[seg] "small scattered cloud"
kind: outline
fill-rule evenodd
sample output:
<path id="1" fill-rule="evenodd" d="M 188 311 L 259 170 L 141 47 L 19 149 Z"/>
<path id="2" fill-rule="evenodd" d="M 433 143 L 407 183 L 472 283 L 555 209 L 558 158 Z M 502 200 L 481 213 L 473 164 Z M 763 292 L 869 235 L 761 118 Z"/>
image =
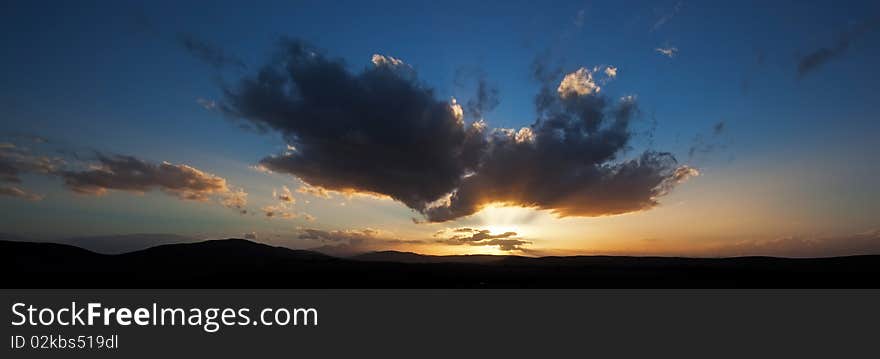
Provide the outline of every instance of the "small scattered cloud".
<path id="1" fill-rule="evenodd" d="M 283 202 L 292 204 L 296 202 L 294 198 L 290 189 L 286 186 L 282 186 L 282 188 L 280 191 L 276 190 L 273 190 L 273 196 L 274 198 Z"/>
<path id="2" fill-rule="evenodd" d="M 655 51 L 666 57 L 673 58 L 677 56 L 678 50 L 678 48 L 674 47 L 666 46 L 668 47 L 663 47 L 655 48 Z"/>
<path id="3" fill-rule="evenodd" d="M 607 66 L 604 70 L 604 74 L 605 74 L 607 78 L 612 79 L 616 77 L 617 75 L 617 68 L 612 66 Z"/>
<path id="4" fill-rule="evenodd" d="M 574 72 L 567 74 L 558 86 L 557 91 L 562 98 L 590 95 L 599 92 L 602 88 L 593 80 L 593 73 L 587 68 L 582 67 Z"/>
<path id="5" fill-rule="evenodd" d="M 256 232 L 250 232 L 244 234 L 244 238 L 250 240 L 257 240 L 258 237 Z"/>
<path id="6" fill-rule="evenodd" d="M 226 207 L 238 210 L 242 214 L 247 214 L 247 209 L 245 208 L 247 205 L 248 194 L 244 190 L 240 188 L 230 188 L 230 190 L 219 195 L 220 201 L 221 204 Z"/>
<path id="7" fill-rule="evenodd" d="M 273 189 L 272 194 L 272 201 L 278 201 L 277 203 L 264 206 L 260 209 L 266 218 L 293 219 L 303 219 L 307 221 L 315 221 L 314 217 L 304 212 L 294 211 L 293 206 L 296 202 L 291 190 L 286 186 L 282 186 L 281 190 Z"/>
<path id="8" fill-rule="evenodd" d="M 718 151 L 724 150 L 728 148 L 728 143 L 725 134 L 726 128 L 727 126 L 725 121 L 721 120 L 714 124 L 707 133 L 700 133 L 695 136 L 688 151 L 688 157 L 691 162 L 699 157 L 705 157 Z"/>
<path id="9" fill-rule="evenodd" d="M 261 207 L 261 210 L 265 216 L 265 217 L 270 218 L 291 219 L 295 219 L 300 217 L 297 213 L 291 211 L 288 207 L 283 204 L 276 204 L 274 205 L 269 205 Z"/>
<path id="10" fill-rule="evenodd" d="M 304 184 L 297 188 L 296 192 L 309 195 L 316 197 L 327 199 L 331 198 L 330 192 L 322 187 Z"/>
<path id="11" fill-rule="evenodd" d="M 216 101 L 206 99 L 202 98 L 197 98 L 196 102 L 205 109 L 209 111 L 213 111 L 217 109 L 217 105 Z"/>
<path id="12" fill-rule="evenodd" d="M 400 59 L 392 56 L 377 54 L 372 55 L 372 62 L 375 68 L 379 68 L 393 73 L 398 76 L 412 80 L 415 80 L 416 76 L 415 70 L 411 66 Z"/>
<path id="13" fill-rule="evenodd" d="M 377 54 L 372 55 L 372 63 L 377 67 L 391 67 L 408 66 L 401 60 L 395 57 Z"/>

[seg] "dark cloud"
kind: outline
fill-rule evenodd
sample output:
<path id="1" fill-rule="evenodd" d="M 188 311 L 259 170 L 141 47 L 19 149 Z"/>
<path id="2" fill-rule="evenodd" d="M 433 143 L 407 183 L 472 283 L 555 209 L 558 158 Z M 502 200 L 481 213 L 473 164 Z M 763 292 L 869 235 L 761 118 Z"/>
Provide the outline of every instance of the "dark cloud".
<path id="1" fill-rule="evenodd" d="M 21 147 L 11 143 L 0 143 L 0 182 L 21 183 L 23 174 L 39 174 L 51 177 L 60 177 L 69 189 L 76 193 L 90 195 L 101 195 L 110 190 L 117 190 L 143 193 L 157 189 L 181 199 L 204 201 L 215 199 L 222 205 L 246 213 L 247 194 L 243 189 L 230 186 L 225 179 L 184 164 L 174 164 L 163 162 L 158 164 L 139 159 L 132 156 L 95 154 L 97 163 L 87 159 L 69 148 L 58 148 L 53 151 L 66 157 L 49 157 L 27 147 Z M 42 195 L 32 193 L 18 187 L 2 186 L 0 190 L 0 195 L 12 196 L 34 200 L 43 199 Z M 47 143 L 44 138 L 33 136 L 28 141 L 38 144 Z"/>
<path id="2" fill-rule="evenodd" d="M 341 61 L 329 59 L 311 46 L 292 40 L 284 40 L 277 61 L 264 67 L 254 76 L 244 79 L 238 88 L 228 90 L 224 107 L 226 112 L 250 121 L 257 127 L 279 131 L 296 149 L 279 155 L 265 158 L 260 163 L 271 171 L 293 174 L 310 185 L 343 192 L 352 190 L 385 194 L 415 209 L 421 209 L 455 188 L 464 172 L 476 166 L 484 141 L 478 129 L 463 124 L 461 108 L 435 98 L 432 90 L 417 83 L 399 60 L 385 56 L 374 57 L 374 65 L 357 74 L 349 73 Z"/>
<path id="3" fill-rule="evenodd" d="M 489 82 L 487 74 L 482 69 L 476 68 L 467 68 L 463 67 L 456 70 L 455 79 L 456 86 L 464 88 L 467 82 L 473 81 L 475 84 L 473 89 L 474 93 L 472 97 L 467 100 L 464 108 L 469 117 L 476 120 L 481 119 L 489 112 L 495 109 L 500 103 L 500 92 L 496 85 Z"/>
<path id="4" fill-rule="evenodd" d="M 719 135 L 725 130 L 726 126 L 725 122 L 724 121 L 720 121 L 713 125 L 713 134 L 715 135 Z"/>
<path id="5" fill-rule="evenodd" d="M 498 88 L 488 82 L 485 77 L 482 77 L 478 80 L 475 97 L 469 100 L 466 105 L 469 112 L 475 118 L 482 118 L 485 113 L 490 111 L 497 107 L 500 102 L 499 92 Z"/>
<path id="6" fill-rule="evenodd" d="M 295 203 L 295 199 L 292 194 L 291 190 L 286 186 L 282 186 L 282 190 L 273 190 L 273 197 L 285 203 Z"/>
<path id="7" fill-rule="evenodd" d="M 197 59 L 215 68 L 220 69 L 229 67 L 239 69 L 245 69 L 246 66 L 242 60 L 232 55 L 227 53 L 220 47 L 188 33 L 179 33 L 177 37 L 179 44 L 189 53 Z"/>
<path id="8" fill-rule="evenodd" d="M 479 245 L 490 246 L 497 246 L 500 250 L 505 251 L 525 251 L 525 249 L 521 246 L 530 244 L 531 242 L 526 241 L 518 239 L 494 239 L 482 242 L 479 242 Z"/>
<path id="9" fill-rule="evenodd" d="M 341 61 L 330 59 L 312 46 L 293 40 L 284 40 L 274 60 L 252 75 L 244 78 L 236 88 L 227 89 L 221 110 L 256 127 L 281 133 L 293 149 L 261 160 L 261 165 L 270 171 L 293 174 L 309 185 L 342 192 L 359 191 L 386 195 L 423 214 L 429 221 L 445 221 L 469 215 L 492 202 L 551 210 L 561 216 L 599 216 L 642 210 L 657 206 L 657 198 L 696 171 L 678 164 L 670 153 L 648 151 L 629 160 L 620 158 L 629 148 L 631 122 L 639 111 L 632 97 L 614 101 L 599 94 L 600 88 L 593 80 L 593 71 L 583 68 L 560 79 L 557 72 L 537 61 L 533 69 L 543 85 L 535 101 L 539 115 L 533 125 L 516 131 L 508 129 L 489 130 L 481 120 L 468 125 L 463 122 L 463 109 L 455 103 L 436 99 L 432 90 L 419 83 L 411 67 L 391 56 L 374 55 L 373 65 L 358 73 L 350 73 Z"/>
<path id="10" fill-rule="evenodd" d="M 35 154 L 28 148 L 19 147 L 11 143 L 0 143 L 0 182 L 21 183 L 21 175 L 29 173 L 48 174 L 52 173 L 65 163 L 59 158 Z"/>
<path id="11" fill-rule="evenodd" d="M 45 197 L 43 195 L 32 193 L 17 187 L 13 186 L 0 186 L 0 196 L 7 196 L 20 198 L 33 201 L 38 201 L 43 199 Z"/>
<path id="12" fill-rule="evenodd" d="M 850 46 L 851 42 L 863 36 L 867 33 L 877 28 L 880 23 L 880 19 L 872 19 L 872 20 L 860 23 L 854 26 L 845 32 L 840 34 L 836 42 L 831 47 L 823 47 L 812 51 L 799 59 L 797 67 L 797 73 L 799 79 L 820 67 L 831 60 L 844 54 Z"/>
<path id="13" fill-rule="evenodd" d="M 515 232 L 507 232 L 493 235 L 490 230 L 481 230 L 469 228 L 457 228 L 449 231 L 454 234 L 444 240 L 447 241 L 465 243 L 479 242 L 480 241 L 494 239 L 503 239 L 513 237 L 518 234 Z M 448 231 L 438 232 L 437 236 L 442 235 Z"/>
<path id="14" fill-rule="evenodd" d="M 723 137 L 726 127 L 726 122 L 722 120 L 713 125 L 710 133 L 701 133 L 696 135 L 688 151 L 689 160 L 693 160 L 698 156 L 705 156 L 713 153 L 717 151 L 726 149 L 728 145 Z"/>
<path id="15" fill-rule="evenodd" d="M 451 245 L 490 246 L 495 246 L 504 251 L 525 250 L 524 246 L 532 243 L 517 237 L 517 232 L 506 232 L 498 234 L 492 234 L 490 230 L 466 228 L 457 228 L 453 229 L 449 229 L 438 232 L 434 237 L 441 237 L 436 242 Z"/>
<path id="16" fill-rule="evenodd" d="M 619 156 L 625 151 L 632 136 L 630 125 L 638 111 L 635 100 L 628 97 L 615 102 L 601 95 L 589 70 L 582 68 L 572 73 L 557 87 L 554 82 L 545 82 L 536 99 L 540 116 L 535 123 L 519 130 L 495 130 L 490 136 L 489 144 L 476 171 L 463 179 L 461 184 L 445 204 L 429 208 L 425 213 L 430 221 L 445 221 L 473 214 L 489 203 L 499 203 L 550 210 L 560 216 L 597 216 L 617 214 L 648 209 L 657 205 L 657 197 L 664 195 L 677 184 L 696 173 L 694 169 L 679 165 L 670 153 L 647 151 L 634 159 L 618 160 Z"/>
<path id="17" fill-rule="evenodd" d="M 255 232 L 251 232 L 249 233 L 245 233 L 244 236 L 245 239 L 253 240 L 257 240 L 257 233 Z"/>
<path id="18" fill-rule="evenodd" d="M 213 197 L 217 197 L 221 204 L 231 208 L 242 209 L 246 205 L 247 193 L 240 189 L 232 189 L 225 179 L 184 164 L 174 164 L 163 162 L 158 164 L 149 162 L 130 156 L 117 155 L 109 156 L 97 154 L 98 163 L 85 170 L 64 170 L 56 173 L 64 179 L 66 185 L 74 192 L 89 195 L 102 195 L 111 190 L 145 193 L 157 189 L 181 199 L 189 200 L 206 201 Z"/>

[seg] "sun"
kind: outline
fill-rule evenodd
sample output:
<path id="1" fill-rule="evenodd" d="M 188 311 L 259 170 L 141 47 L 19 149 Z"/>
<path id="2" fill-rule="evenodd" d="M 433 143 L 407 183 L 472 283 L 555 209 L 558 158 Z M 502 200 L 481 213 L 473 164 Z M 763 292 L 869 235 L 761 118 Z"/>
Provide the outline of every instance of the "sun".
<path id="1" fill-rule="evenodd" d="M 507 224 L 493 224 L 489 225 L 485 225 L 482 229 L 490 230 L 490 234 L 496 235 L 511 232 L 517 233 L 519 235 L 521 234 L 521 230 L 517 227 L 513 225 Z"/>
<path id="2" fill-rule="evenodd" d="M 481 229 L 489 230 L 491 234 L 502 234 L 508 232 L 515 232 L 519 237 L 527 235 L 529 223 L 534 217 L 534 210 L 532 209 L 510 206 L 506 206 L 502 204 L 495 204 L 484 207 L 477 215 L 477 226 Z"/>

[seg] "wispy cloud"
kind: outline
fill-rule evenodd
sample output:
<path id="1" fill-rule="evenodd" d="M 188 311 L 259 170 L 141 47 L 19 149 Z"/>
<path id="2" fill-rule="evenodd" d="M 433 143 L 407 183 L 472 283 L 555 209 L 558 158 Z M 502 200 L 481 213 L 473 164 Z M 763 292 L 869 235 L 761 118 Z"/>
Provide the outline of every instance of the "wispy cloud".
<path id="1" fill-rule="evenodd" d="M 21 176 L 28 173 L 47 174 L 53 173 L 66 163 L 62 158 L 36 154 L 29 147 L 20 147 L 13 143 L 4 142 L 0 144 L 0 182 L 21 183 Z"/>
<path id="2" fill-rule="evenodd" d="M 229 67 L 240 69 L 247 68 L 242 60 L 235 56 L 229 54 L 220 47 L 205 40 L 201 39 L 190 33 L 178 33 L 178 42 L 187 52 L 197 59 L 204 62 L 209 65 L 218 69 Z"/>
<path id="3" fill-rule="evenodd" d="M 573 23 L 576 28 L 582 28 L 584 25 L 586 14 L 586 9 L 580 9 L 576 14 Z"/>
<path id="4" fill-rule="evenodd" d="M 38 201 L 42 200 L 45 196 L 39 194 L 33 193 L 14 186 L 0 186 L 0 195 L 14 197 L 32 201 Z"/>
<path id="5" fill-rule="evenodd" d="M 869 32 L 876 29 L 880 23 L 880 19 L 873 19 L 868 21 L 857 24 L 840 35 L 836 42 L 832 46 L 819 48 L 810 52 L 799 59 L 797 66 L 797 77 L 801 78 L 814 71 L 833 59 L 842 56 L 850 46 L 851 42 L 863 36 Z"/>
<path id="6" fill-rule="evenodd" d="M 670 9 L 663 11 L 658 18 L 651 28 L 650 33 L 658 30 L 674 18 L 680 11 L 683 5 L 683 1 L 679 1 Z"/>
<path id="7" fill-rule="evenodd" d="M 688 151 L 689 160 L 694 160 L 699 155 L 705 156 L 714 152 L 727 148 L 727 143 L 722 140 L 728 124 L 722 120 L 717 122 L 713 125 L 708 133 L 700 133 L 695 136 Z"/>
<path id="8" fill-rule="evenodd" d="M 119 155 L 106 155 L 98 153 L 96 163 L 90 163 L 86 169 L 63 169 L 54 173 L 62 178 L 69 189 L 78 194 L 100 196 L 112 191 L 144 193 L 154 190 L 159 190 L 180 199 L 206 202 L 212 199 L 227 207 L 243 211 L 247 203 L 247 193 L 242 189 L 232 187 L 226 179 L 185 164 L 173 164 L 168 162 L 154 163 L 131 156 Z"/>

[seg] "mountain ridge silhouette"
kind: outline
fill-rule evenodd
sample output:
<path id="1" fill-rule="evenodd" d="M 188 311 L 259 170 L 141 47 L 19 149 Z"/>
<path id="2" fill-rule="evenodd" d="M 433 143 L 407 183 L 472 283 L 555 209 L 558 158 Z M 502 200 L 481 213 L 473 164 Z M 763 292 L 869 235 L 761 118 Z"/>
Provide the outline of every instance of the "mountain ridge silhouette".
<path id="1" fill-rule="evenodd" d="M 339 258 L 312 251 L 273 246 L 242 239 L 224 239 L 189 243 L 167 244 L 122 254 L 101 254 L 66 244 L 0 241 L 0 266 L 6 274 L 0 280 L 4 287 L 35 288 L 726 288 L 743 287 L 766 288 L 876 288 L 880 282 L 880 255 L 820 258 L 735 257 L 731 258 L 640 257 L 610 256 L 534 257 L 478 255 L 434 256 L 408 252 L 384 251 L 367 253 L 347 258 Z"/>

